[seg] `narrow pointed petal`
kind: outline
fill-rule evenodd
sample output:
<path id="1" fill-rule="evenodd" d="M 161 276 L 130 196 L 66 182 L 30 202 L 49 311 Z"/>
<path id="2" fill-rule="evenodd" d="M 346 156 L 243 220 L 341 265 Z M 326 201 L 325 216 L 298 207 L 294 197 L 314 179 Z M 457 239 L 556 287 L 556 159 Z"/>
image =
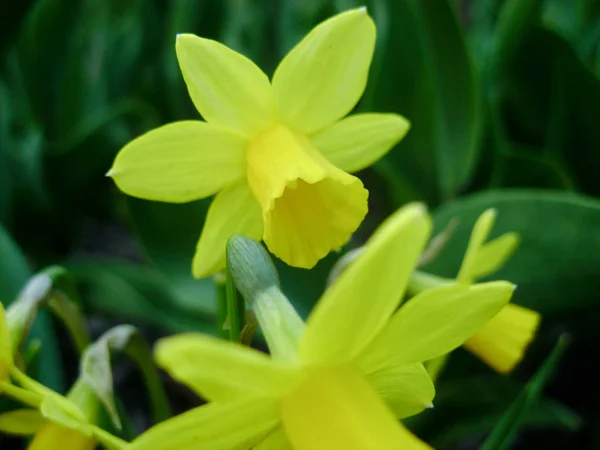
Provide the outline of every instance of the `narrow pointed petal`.
<path id="1" fill-rule="evenodd" d="M 245 450 L 260 442 L 279 422 L 277 403 L 271 400 L 246 398 L 242 400 L 223 403 L 212 403 L 198 407 L 160 423 L 151 428 L 140 436 L 127 446 L 127 450 L 184 450 L 191 449 L 230 450 Z"/>
<path id="2" fill-rule="evenodd" d="M 315 364 L 323 363 L 332 364 L 350 360 L 360 353 L 381 330 L 397 307 L 406 290 L 407 282 L 430 233 L 431 221 L 424 207 L 419 204 L 410 204 L 401 209 L 386 220 L 369 240 L 363 253 L 357 257 L 326 292 L 308 318 L 306 329 L 300 344 L 300 355 L 306 361 Z"/>
<path id="3" fill-rule="evenodd" d="M 519 235 L 516 233 L 506 233 L 484 244 L 476 254 L 475 261 L 472 267 L 471 272 L 472 277 L 476 280 L 492 274 L 498 271 L 510 257 L 517 248 L 519 241 Z"/>
<path id="4" fill-rule="evenodd" d="M 31 409 L 19 409 L 0 414 L 0 432 L 8 434 L 21 435 L 30 435 L 36 433 L 45 420 L 41 414 L 37 410 Z"/>
<path id="5" fill-rule="evenodd" d="M 499 373 L 508 374 L 522 359 L 528 346 L 535 334 L 540 322 L 540 315 L 535 311 L 513 304 L 508 304 L 493 318 L 479 329 L 475 335 L 465 343 L 465 347 L 483 360 Z"/>
<path id="6" fill-rule="evenodd" d="M 494 224 L 496 213 L 495 209 L 488 209 L 481 214 L 474 225 L 466 251 L 458 274 L 456 278 L 458 282 L 468 284 L 474 282 L 474 273 L 476 269 L 477 257 L 480 250 L 488 236 Z"/>
<path id="7" fill-rule="evenodd" d="M 118 154 L 111 169 L 107 175 L 112 177 L 120 190 L 131 196 L 152 200 L 179 203 L 187 202 L 209 196 L 226 186 L 245 177 L 245 149 L 248 143 L 243 139 L 201 121 L 182 121 L 168 124 L 148 132 L 128 143 Z"/>
<path id="8" fill-rule="evenodd" d="M 406 365 L 387 368 L 367 375 L 368 380 L 393 411 L 396 417 L 400 419 L 414 415 L 432 406 L 432 402 L 435 395 L 435 388 L 424 366 L 420 363 L 416 363 Z"/>
<path id="9" fill-rule="evenodd" d="M 13 363 L 11 342 L 5 313 L 4 305 L 0 302 L 0 382 L 7 379 L 9 375 L 9 370 Z"/>
<path id="10" fill-rule="evenodd" d="M 55 424 L 51 422 L 46 422 L 41 426 L 27 450 L 46 450 L 51 449 L 74 450 L 95 450 L 97 445 L 93 437 L 86 436 L 77 431 Z"/>
<path id="11" fill-rule="evenodd" d="M 252 142 L 248 151 L 248 183 L 263 210 L 264 240 L 270 251 L 289 265 L 297 267 L 310 268 L 331 251 L 345 244 L 364 218 L 368 208 L 367 201 L 368 193 L 359 179 L 340 170 L 327 161 L 312 145 L 309 140 L 282 125 L 278 125 L 268 130 Z"/>
<path id="12" fill-rule="evenodd" d="M 177 58 L 191 98 L 197 109 L 207 122 L 248 138 L 255 136 L 273 120 L 273 104 L 271 87 L 267 76 L 249 59 L 218 42 L 188 34 L 181 34 L 177 36 L 176 48 Z"/>
<path id="13" fill-rule="evenodd" d="M 231 235 L 237 234 L 261 240 L 263 232 L 263 227 L 260 207 L 253 196 L 246 183 L 242 182 L 228 187 L 219 192 L 210 206 L 196 250 L 193 261 L 193 275 L 197 278 L 202 278 L 225 268 L 225 250 L 227 241 Z"/>
<path id="14" fill-rule="evenodd" d="M 199 334 L 183 334 L 161 340 L 157 345 L 155 356 L 157 363 L 174 378 L 191 388 L 201 396 L 210 401 L 225 401 L 234 400 L 239 397 L 275 397 L 289 390 L 297 380 L 299 373 L 295 367 L 273 361 L 268 355 L 239 344 Z"/>
<path id="15" fill-rule="evenodd" d="M 283 427 L 278 426 L 259 444 L 254 447 L 253 446 L 253 450 L 293 450 L 285 433 Z"/>
<path id="16" fill-rule="evenodd" d="M 459 285 L 445 286 L 428 290 L 410 300 L 395 313 L 389 324 L 364 352 L 359 361 L 360 366 L 368 373 L 389 367 L 425 361 L 447 353 L 461 345 L 488 321 L 498 313 L 509 301 L 515 286 L 505 281 L 498 281 L 469 286 Z"/>
<path id="17" fill-rule="evenodd" d="M 368 73 L 374 49 L 376 32 L 374 23 L 367 13 L 365 8 L 359 8 L 335 16 L 323 22 L 313 29 L 299 44 L 288 53 L 276 70 L 272 82 L 276 106 L 279 119 L 297 131 L 310 134 L 325 128 L 350 112 L 361 96 L 367 83 Z"/>
<path id="18" fill-rule="evenodd" d="M 403 440 L 404 435 L 395 417 L 365 378 L 353 366 L 340 366 L 313 373 L 281 401 L 281 416 L 286 435 L 295 450 L 320 450 L 343 449 L 368 450 L 404 450 Z"/>
<path id="19" fill-rule="evenodd" d="M 382 114 L 369 113 L 352 115 L 343 119 L 310 138 L 315 146 L 332 164 L 347 172 L 355 172 L 371 165 L 382 157 L 405 136 L 411 126 L 405 118 L 396 114 Z"/>

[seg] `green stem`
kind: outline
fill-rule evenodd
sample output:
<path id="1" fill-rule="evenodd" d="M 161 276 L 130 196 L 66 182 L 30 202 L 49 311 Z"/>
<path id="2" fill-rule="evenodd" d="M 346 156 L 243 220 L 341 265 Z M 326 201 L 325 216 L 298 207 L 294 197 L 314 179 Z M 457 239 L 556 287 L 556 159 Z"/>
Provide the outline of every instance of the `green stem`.
<path id="1" fill-rule="evenodd" d="M 227 315 L 229 326 L 229 339 L 237 343 L 240 339 L 241 331 L 244 325 L 244 320 L 245 302 L 237 293 L 233 280 L 229 264 L 226 267 L 226 284 L 225 282 L 226 299 Z"/>
<path id="2" fill-rule="evenodd" d="M 227 293 L 225 275 L 221 272 L 214 274 L 213 278 L 217 289 L 217 322 L 219 336 L 223 338 L 228 338 L 229 334 L 228 330 L 226 328 L 228 327 L 227 320 Z"/>
<path id="3" fill-rule="evenodd" d="M 19 401 L 19 402 L 37 409 L 39 408 L 41 404 L 43 399 L 41 395 L 37 393 L 19 387 L 12 384 L 8 382 L 0 382 L 0 393 L 7 396 Z"/>
<path id="4" fill-rule="evenodd" d="M 125 449 L 128 444 L 128 442 L 118 437 L 111 434 L 99 427 L 92 425 L 92 430 L 95 437 L 103 446 L 110 450 L 118 450 Z"/>

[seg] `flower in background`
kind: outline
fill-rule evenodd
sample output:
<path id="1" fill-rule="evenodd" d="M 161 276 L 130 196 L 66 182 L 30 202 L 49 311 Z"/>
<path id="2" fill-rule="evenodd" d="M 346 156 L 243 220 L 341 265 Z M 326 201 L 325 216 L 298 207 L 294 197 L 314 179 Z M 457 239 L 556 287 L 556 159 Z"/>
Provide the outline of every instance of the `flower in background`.
<path id="1" fill-rule="evenodd" d="M 158 345 L 156 355 L 158 363 L 177 379 L 211 402 L 157 425 L 132 442 L 129 450 L 167 450 L 206 445 L 215 450 L 246 448 L 263 449 L 288 448 L 316 450 L 338 448 L 373 449 L 428 448 L 398 424 L 397 419 L 414 414 L 431 405 L 435 389 L 421 362 L 451 351 L 471 336 L 509 301 L 514 286 L 503 281 L 470 285 L 457 284 L 427 290 L 397 309 L 431 229 L 430 217 L 421 205 L 412 204 L 395 213 L 372 236 L 365 250 L 342 274 L 321 298 L 305 324 L 279 289 L 275 271 L 263 248 L 253 240 L 241 237 L 232 238 L 228 246 L 231 271 L 238 287 L 254 311 L 270 349 L 271 356 L 241 345 L 200 334 L 185 334 L 164 339 Z"/>
<path id="2" fill-rule="evenodd" d="M 6 433 L 21 435 L 35 435 L 28 450 L 59 448 L 66 450 L 91 450 L 96 448 L 96 440 L 93 435 L 95 429 L 90 425 L 98 420 L 98 399 L 90 388 L 81 379 L 74 385 L 66 398 L 30 378 L 15 366 L 12 355 L 16 344 L 12 336 L 21 336 L 22 321 L 17 320 L 11 323 L 7 319 L 3 304 L 0 302 L 0 396 L 5 395 L 32 407 L 27 409 L 20 409 L 0 414 L 0 430 Z M 21 387 L 11 383 L 11 375 Z"/>
<path id="3" fill-rule="evenodd" d="M 488 322 L 470 339 L 465 343 L 465 347 L 488 364 L 495 370 L 501 373 L 508 373 L 521 361 L 528 346 L 535 334 L 540 322 L 540 315 L 535 311 L 518 305 L 508 304 L 492 319 Z M 480 215 L 473 228 L 467 249 L 457 276 L 457 282 L 469 284 L 478 279 L 498 271 L 518 246 L 518 233 L 506 233 L 488 242 L 485 242 L 494 224 L 496 213 L 495 209 L 489 209 Z"/>
<path id="4" fill-rule="evenodd" d="M 209 209 L 193 261 L 194 277 L 204 277 L 223 268 L 226 241 L 233 233 L 263 240 L 271 252 L 291 266 L 311 268 L 332 250 L 344 245 L 366 215 L 368 193 L 359 179 L 348 174 L 369 166 L 392 148 L 407 132 L 410 123 L 396 114 L 357 114 L 344 118 L 358 102 L 365 88 L 375 43 L 375 25 L 363 7 L 334 16 L 318 25 L 281 61 L 271 80 L 249 59 L 217 42 L 188 34 L 178 35 L 176 47 L 178 61 L 194 105 L 206 121 L 182 121 L 169 124 L 151 131 L 130 142 L 120 151 L 108 173 L 124 193 L 145 199 L 177 203 L 188 202 L 217 194 Z"/>

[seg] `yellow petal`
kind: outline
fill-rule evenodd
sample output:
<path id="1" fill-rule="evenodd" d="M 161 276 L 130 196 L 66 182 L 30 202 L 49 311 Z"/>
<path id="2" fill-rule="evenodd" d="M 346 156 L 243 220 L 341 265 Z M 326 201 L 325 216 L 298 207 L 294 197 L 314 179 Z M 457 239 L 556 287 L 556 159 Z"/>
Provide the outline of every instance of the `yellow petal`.
<path id="1" fill-rule="evenodd" d="M 191 98 L 197 109 L 207 122 L 218 126 L 245 137 L 253 137 L 271 122 L 273 117 L 273 104 L 271 87 L 267 76 L 249 59 L 218 42 L 201 38 L 191 34 L 180 34 L 177 38 L 176 46 L 177 58 Z"/>
<path id="2" fill-rule="evenodd" d="M 475 261 L 471 270 L 471 274 L 474 279 L 479 279 L 497 272 L 501 268 L 516 249 L 519 242 L 519 235 L 516 233 L 506 233 L 486 243 L 480 248 L 475 257 Z"/>
<path id="3" fill-rule="evenodd" d="M 193 275 L 197 278 L 202 278 L 225 268 L 225 250 L 227 241 L 232 234 L 238 234 L 260 240 L 263 232 L 263 227 L 260 207 L 253 196 L 246 183 L 242 182 L 223 189 L 214 199 L 210 206 L 196 250 L 193 261 Z"/>
<path id="4" fill-rule="evenodd" d="M 355 105 L 364 91 L 367 82 L 368 72 L 374 49 L 376 32 L 374 23 L 367 13 L 365 8 L 359 8 L 335 16 L 323 22 L 316 27 L 284 58 L 274 74 L 272 83 L 279 120 L 296 130 L 305 133 L 313 133 L 330 125 L 348 113 Z"/>
<path id="5" fill-rule="evenodd" d="M 500 373 L 508 373 L 521 361 L 528 346 L 535 334 L 540 322 L 540 315 L 535 311 L 513 304 L 508 304 L 494 317 L 488 322 L 470 339 L 465 343 L 465 347 L 470 351 L 475 354 Z"/>
<path id="6" fill-rule="evenodd" d="M 19 409 L 1 414 L 0 415 L 0 432 L 9 434 L 24 435 L 28 435 L 36 433 L 41 425 L 45 420 L 37 410 L 29 409 Z"/>
<path id="7" fill-rule="evenodd" d="M 416 296 L 403 305 L 393 317 L 389 324 L 362 355 L 359 363 L 367 373 L 388 367 L 425 361 L 449 352 L 462 344 L 469 338 L 484 324 L 493 317 L 508 303 L 515 286 L 505 281 L 498 281 L 469 286 L 459 285 L 445 286 L 428 290 Z"/>
<path id="8" fill-rule="evenodd" d="M 94 438 L 85 436 L 79 432 L 50 422 L 46 422 L 41 426 L 39 431 L 35 436 L 27 450 L 46 450 L 50 449 L 73 450 L 92 450 L 96 449 L 96 443 Z"/>
<path id="9" fill-rule="evenodd" d="M 200 395 L 211 401 L 221 401 L 232 400 L 244 396 L 276 397 L 289 389 L 299 377 L 299 371 L 294 367 L 273 361 L 268 355 L 239 344 L 199 334 L 182 334 L 161 340 L 157 346 L 155 356 L 157 363 L 165 369 L 174 378 L 190 387 Z"/>
<path id="10" fill-rule="evenodd" d="M 488 209 L 481 214 L 474 225 L 470 238 L 457 278 L 457 282 L 469 284 L 475 279 L 473 274 L 476 269 L 477 257 L 480 250 L 488 236 L 493 226 L 496 215 L 496 209 Z"/>
<path id="11" fill-rule="evenodd" d="M 371 165 L 383 156 L 404 137 L 411 124 L 404 118 L 396 114 L 381 114 L 369 113 L 352 115 L 340 121 L 311 137 L 312 143 L 332 164 L 348 172 L 355 172 Z"/>
<path id="12" fill-rule="evenodd" d="M 270 251 L 289 265 L 306 268 L 312 267 L 332 250 L 344 245 L 361 222 L 367 211 L 367 192 L 359 179 L 339 170 L 325 159 L 304 136 L 296 134 L 285 126 L 276 125 L 251 142 L 247 157 L 249 186 L 263 209 L 264 240 Z"/>
<path id="13" fill-rule="evenodd" d="M 306 329 L 300 344 L 300 354 L 303 359 L 313 364 L 342 362 L 350 360 L 361 352 L 384 326 L 398 305 L 406 289 L 406 285 L 431 230 L 431 221 L 424 207 L 419 204 L 410 204 L 399 210 L 384 222 L 366 244 L 366 249 L 348 267 L 322 297 L 308 319 Z"/>
<path id="14" fill-rule="evenodd" d="M 127 450 L 175 450 L 200 449 L 204 448 L 212 450 L 246 450 L 262 440 L 279 422 L 279 417 L 277 403 L 271 400 L 246 398 L 242 400 L 223 403 L 212 403 L 198 407 L 160 423 L 144 433 L 127 446 Z"/>
<path id="15" fill-rule="evenodd" d="M 367 375 L 369 381 L 399 419 L 411 416 L 420 412 L 426 408 L 431 407 L 435 392 L 435 388 L 427 372 L 421 363 L 416 363 L 400 366 L 387 368 Z"/>
<path id="16" fill-rule="evenodd" d="M 111 169 L 107 174 L 113 178 L 119 189 L 131 196 L 152 200 L 178 203 L 187 202 L 209 196 L 231 183 L 244 178 L 245 174 L 245 153 L 246 141 L 233 135 L 201 121 L 183 121 L 165 125 L 140 136 L 123 147 L 117 156 Z"/>
<path id="17" fill-rule="evenodd" d="M 293 450 L 282 427 L 278 426 L 259 444 L 253 447 L 253 450 Z"/>
<path id="18" fill-rule="evenodd" d="M 13 363 L 11 342 L 5 313 L 4 305 L 0 302 L 0 382 L 6 380 L 9 375 L 9 370 Z"/>
<path id="19" fill-rule="evenodd" d="M 395 417 L 386 406 L 366 379 L 353 366 L 337 366 L 339 367 L 320 370 L 307 377 L 297 388 L 284 397 L 281 403 L 281 413 L 284 429 L 293 448 L 297 450 L 321 450 L 342 449 L 365 450 L 403 450 L 402 440 L 403 434 Z"/>

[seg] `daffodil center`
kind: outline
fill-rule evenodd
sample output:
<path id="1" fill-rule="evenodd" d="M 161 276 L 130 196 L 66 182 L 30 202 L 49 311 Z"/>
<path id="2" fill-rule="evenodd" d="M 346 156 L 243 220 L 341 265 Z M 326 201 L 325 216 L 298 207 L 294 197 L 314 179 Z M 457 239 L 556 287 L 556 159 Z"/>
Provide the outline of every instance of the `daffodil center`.
<path id="1" fill-rule="evenodd" d="M 247 174 L 249 186 L 262 208 L 264 225 L 264 239 L 271 251 L 290 265 L 309 268 L 333 249 L 338 248 L 346 242 L 362 220 L 367 210 L 367 192 L 359 180 L 335 167 L 315 148 L 308 137 L 294 132 L 284 125 L 276 124 L 251 141 L 247 155 Z"/>

